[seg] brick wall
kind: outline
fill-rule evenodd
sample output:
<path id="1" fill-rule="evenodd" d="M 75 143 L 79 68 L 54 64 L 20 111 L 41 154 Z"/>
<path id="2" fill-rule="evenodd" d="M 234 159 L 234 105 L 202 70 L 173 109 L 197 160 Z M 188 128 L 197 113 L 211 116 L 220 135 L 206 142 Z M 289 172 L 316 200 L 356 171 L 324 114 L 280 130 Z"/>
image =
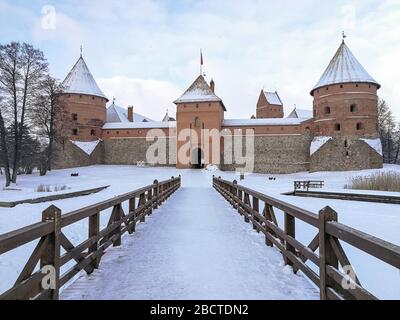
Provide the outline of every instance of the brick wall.
<path id="1" fill-rule="evenodd" d="M 301 135 L 274 135 L 254 136 L 254 172 L 259 173 L 269 173 L 273 174 L 284 173 L 290 173 L 309 170 L 309 149 L 311 138 L 309 134 L 305 134 Z M 221 170 L 232 171 L 242 166 L 235 164 L 227 164 L 223 163 L 221 166 Z"/>
<path id="2" fill-rule="evenodd" d="M 357 137 L 351 136 L 344 137 L 342 136 L 337 136 L 330 140 L 311 156 L 310 165 L 310 171 L 314 172 L 317 171 L 334 171 L 357 170 L 382 168 L 383 164 L 382 157 L 366 143 Z"/>
<path id="3" fill-rule="evenodd" d="M 61 169 L 68 168 L 81 167 L 88 166 L 96 164 L 101 164 L 103 161 L 104 149 L 102 141 L 99 143 L 96 148 L 90 156 L 88 155 L 68 140 L 63 143 L 56 143 L 54 152 L 53 167 L 55 169 Z"/>
<path id="4" fill-rule="evenodd" d="M 146 164 L 153 165 L 153 163 L 148 163 L 146 157 L 147 149 L 155 143 L 151 141 L 146 141 L 146 138 L 134 138 L 128 139 L 121 138 L 119 139 L 108 139 L 103 141 L 104 147 L 104 155 L 103 162 L 106 164 L 113 164 L 134 165 L 143 160 Z M 160 156 L 165 158 L 168 162 L 165 164 L 154 164 L 157 166 L 175 166 L 176 160 L 176 137 L 167 138 L 166 150 L 161 150 Z"/>

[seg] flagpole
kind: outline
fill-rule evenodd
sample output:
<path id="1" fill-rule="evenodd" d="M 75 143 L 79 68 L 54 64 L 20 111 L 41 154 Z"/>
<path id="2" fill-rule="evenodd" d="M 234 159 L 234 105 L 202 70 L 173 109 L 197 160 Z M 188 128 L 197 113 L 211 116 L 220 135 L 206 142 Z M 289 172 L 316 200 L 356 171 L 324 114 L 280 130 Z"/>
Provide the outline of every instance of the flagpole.
<path id="1" fill-rule="evenodd" d="M 202 59 L 202 49 L 200 49 L 200 75 L 202 75 L 202 62 L 203 64 Z"/>

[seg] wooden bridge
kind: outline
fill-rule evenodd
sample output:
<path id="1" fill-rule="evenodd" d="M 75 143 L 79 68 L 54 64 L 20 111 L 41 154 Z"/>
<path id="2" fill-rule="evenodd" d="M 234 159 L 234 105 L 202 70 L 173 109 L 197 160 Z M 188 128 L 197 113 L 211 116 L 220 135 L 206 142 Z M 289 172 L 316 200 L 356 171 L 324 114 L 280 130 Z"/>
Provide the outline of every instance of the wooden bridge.
<path id="1" fill-rule="evenodd" d="M 216 192 L 209 188 L 181 188 L 181 178 L 172 178 L 166 181 L 158 182 L 112 199 L 62 215 L 60 210 L 53 206 L 43 211 L 43 221 L 0 236 L 0 255 L 37 240 L 36 246 L 12 288 L 0 295 L 0 299 L 59 299 L 61 289 L 80 272 L 91 274 L 90 279 L 81 276 L 61 293 L 61 299 L 159 299 L 172 298 L 219 299 L 223 293 L 226 298 L 291 299 L 377 299 L 364 288 L 357 276 L 351 277 L 347 274 L 351 264 L 340 242 L 344 242 L 395 267 L 400 269 L 400 247 L 339 223 L 336 212 L 328 207 L 315 214 L 229 181 L 213 176 L 213 186 Z M 75 247 L 62 231 L 67 227 L 84 220 L 88 221 L 88 238 Z M 296 237 L 295 222 L 296 218 L 316 228 L 316 237 L 308 244 L 302 244 Z M 42 282 L 47 275 L 41 271 L 46 265 L 54 268 L 54 286 L 45 289 Z M 246 232 L 246 224 L 232 218 L 232 209 L 223 202 L 224 197 L 237 213 L 243 216 L 244 221 L 252 224 L 254 231 Z M 104 229 L 100 229 L 100 212 L 113 208 L 108 223 Z M 278 252 L 282 254 L 285 264 L 291 266 L 294 273 L 283 272 Z M 284 212 L 284 226 L 279 226 L 274 208 Z M 111 246 L 120 247 L 124 233 L 136 236 L 124 239 L 124 244 L 120 250 L 106 250 Z M 295 275 L 299 270 L 314 283 L 315 288 L 302 277 Z M 152 223 L 142 230 L 140 222 L 145 222 L 148 216 Z M 123 202 L 129 203 L 127 214 L 123 209 Z M 166 284 L 169 292 L 161 292 Z M 124 263 L 115 263 L 121 256 Z M 264 234 L 262 242 L 257 232 Z M 164 204 L 167 199 L 175 193 L 174 197 Z M 151 272 L 151 279 L 144 277 Z M 157 209 L 157 215 L 151 215 Z M 102 272 L 93 272 L 100 268 Z"/>

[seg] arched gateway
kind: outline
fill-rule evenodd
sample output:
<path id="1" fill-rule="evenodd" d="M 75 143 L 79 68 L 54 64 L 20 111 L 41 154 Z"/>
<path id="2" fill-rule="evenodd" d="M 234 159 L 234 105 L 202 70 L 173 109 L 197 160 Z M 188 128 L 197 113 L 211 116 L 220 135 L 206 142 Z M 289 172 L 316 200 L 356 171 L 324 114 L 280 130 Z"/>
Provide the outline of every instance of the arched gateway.
<path id="1" fill-rule="evenodd" d="M 204 159 L 204 153 L 202 149 L 198 147 L 192 150 L 191 157 L 191 164 L 192 168 L 197 169 L 205 168 L 204 167 L 205 162 Z"/>

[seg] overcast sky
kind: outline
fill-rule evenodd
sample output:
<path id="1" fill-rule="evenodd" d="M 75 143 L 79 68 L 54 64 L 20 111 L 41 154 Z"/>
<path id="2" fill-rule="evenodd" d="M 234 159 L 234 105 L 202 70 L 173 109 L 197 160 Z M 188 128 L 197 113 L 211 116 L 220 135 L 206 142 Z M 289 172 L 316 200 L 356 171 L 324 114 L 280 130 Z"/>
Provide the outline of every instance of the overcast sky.
<path id="1" fill-rule="evenodd" d="M 172 102 L 181 95 L 199 74 L 199 50 L 203 48 L 205 78 L 215 80 L 217 93 L 223 100 L 228 110 L 226 118 L 247 118 L 255 113 L 255 106 L 261 89 L 278 91 L 288 113 L 296 103 L 298 108 L 312 109 L 312 99 L 309 93 L 319 79 L 341 42 L 341 31 L 345 30 L 349 47 L 364 67 L 383 86 L 378 95 L 388 101 L 399 120 L 400 118 L 400 0 L 319 1 L 313 0 L 248 1 L 240 0 L 156 1 L 144 0 L 136 1 L 74 0 L 54 1 L 0 0 L 0 43 L 15 41 L 26 41 L 43 50 L 50 64 L 52 75 L 62 80 L 77 60 L 82 44 L 84 58 L 102 90 L 111 100 L 114 95 L 121 106 L 134 105 L 136 111 L 160 121 L 168 107 L 172 115 L 176 109 Z"/>

